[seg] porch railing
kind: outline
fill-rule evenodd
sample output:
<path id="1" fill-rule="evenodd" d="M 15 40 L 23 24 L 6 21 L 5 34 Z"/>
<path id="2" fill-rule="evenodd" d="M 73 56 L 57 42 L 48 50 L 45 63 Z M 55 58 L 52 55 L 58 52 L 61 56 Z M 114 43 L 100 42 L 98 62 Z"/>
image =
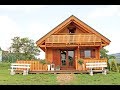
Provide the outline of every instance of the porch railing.
<path id="1" fill-rule="evenodd" d="M 79 44 L 87 42 L 86 43 L 94 42 L 92 43 L 97 42 L 101 42 L 101 38 L 100 38 L 93 34 L 79 34 L 75 35 L 51 35 L 51 36 L 47 38 L 45 42 L 48 43 L 75 43 Z"/>

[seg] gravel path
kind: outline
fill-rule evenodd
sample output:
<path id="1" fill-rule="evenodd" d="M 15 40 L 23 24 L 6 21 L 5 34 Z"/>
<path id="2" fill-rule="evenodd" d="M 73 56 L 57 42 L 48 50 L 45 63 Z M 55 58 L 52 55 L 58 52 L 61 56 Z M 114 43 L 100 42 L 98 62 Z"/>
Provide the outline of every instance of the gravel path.
<path id="1" fill-rule="evenodd" d="M 74 79 L 74 74 L 57 74 L 57 81 L 60 85 L 64 85 L 68 83 Z"/>

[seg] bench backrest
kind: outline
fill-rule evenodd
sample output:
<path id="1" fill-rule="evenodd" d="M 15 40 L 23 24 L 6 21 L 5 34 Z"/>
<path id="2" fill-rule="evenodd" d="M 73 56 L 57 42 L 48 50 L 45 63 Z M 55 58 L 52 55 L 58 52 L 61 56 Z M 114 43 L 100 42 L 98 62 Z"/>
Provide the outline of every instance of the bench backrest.
<path id="1" fill-rule="evenodd" d="M 107 63 L 105 62 L 99 62 L 95 63 L 86 63 L 86 68 L 90 68 L 97 67 L 107 67 Z"/>
<path id="2" fill-rule="evenodd" d="M 30 68 L 30 64 L 22 64 L 16 63 L 12 63 L 11 66 L 11 68 Z"/>

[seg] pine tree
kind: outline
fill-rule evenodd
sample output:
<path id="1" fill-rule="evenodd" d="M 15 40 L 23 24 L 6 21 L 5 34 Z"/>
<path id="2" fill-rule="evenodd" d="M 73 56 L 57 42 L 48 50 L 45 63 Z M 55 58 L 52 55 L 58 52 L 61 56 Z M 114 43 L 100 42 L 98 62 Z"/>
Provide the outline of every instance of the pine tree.
<path id="1" fill-rule="evenodd" d="M 111 69 L 111 71 L 116 72 L 117 72 L 117 66 L 114 59 L 113 61 L 112 59 L 110 67 Z"/>

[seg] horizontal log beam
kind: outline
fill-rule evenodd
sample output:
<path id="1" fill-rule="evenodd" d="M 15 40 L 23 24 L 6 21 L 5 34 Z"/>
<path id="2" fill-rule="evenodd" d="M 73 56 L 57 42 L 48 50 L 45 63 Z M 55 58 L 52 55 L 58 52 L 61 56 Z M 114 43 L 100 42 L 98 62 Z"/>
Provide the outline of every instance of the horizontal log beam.
<path id="1" fill-rule="evenodd" d="M 78 47 L 78 45 L 51 45 L 46 45 L 46 47 Z M 97 46 L 101 46 L 99 45 L 79 45 L 80 46 L 94 46 L 92 47 Z M 41 45 L 38 47 L 45 48 L 45 45 Z"/>

